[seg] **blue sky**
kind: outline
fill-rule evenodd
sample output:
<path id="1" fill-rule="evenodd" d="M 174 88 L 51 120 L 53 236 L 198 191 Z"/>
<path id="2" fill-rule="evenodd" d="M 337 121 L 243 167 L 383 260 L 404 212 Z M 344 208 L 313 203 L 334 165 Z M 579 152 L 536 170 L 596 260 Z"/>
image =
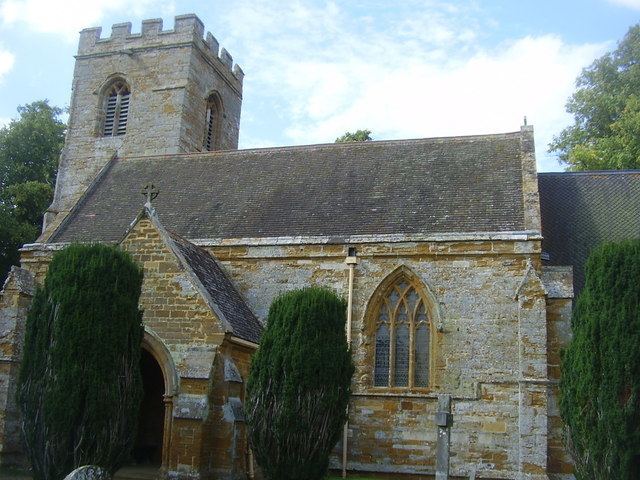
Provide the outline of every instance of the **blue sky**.
<path id="1" fill-rule="evenodd" d="M 163 17 L 165 29 L 171 29 L 175 14 L 196 13 L 245 71 L 244 96 L 240 140 L 240 148 L 330 142 L 349 129 L 369 128 L 377 140 L 516 131 L 526 116 L 535 127 L 538 164 L 542 171 L 563 169 L 552 155 L 546 154 L 546 145 L 571 119 L 564 111 L 564 103 L 573 90 L 576 76 L 597 57 L 614 48 L 630 26 L 640 21 L 640 0 L 401 1 L 363 0 L 342 1 L 298 0 L 175 1 L 171 0 L 0 0 L 0 124 L 16 117 L 16 106 L 46 97 L 57 106 L 68 106 L 78 30 L 91 26 L 103 26 L 103 36 L 109 36 L 111 24 L 131 20 L 134 32 L 139 31 L 141 19 Z"/>

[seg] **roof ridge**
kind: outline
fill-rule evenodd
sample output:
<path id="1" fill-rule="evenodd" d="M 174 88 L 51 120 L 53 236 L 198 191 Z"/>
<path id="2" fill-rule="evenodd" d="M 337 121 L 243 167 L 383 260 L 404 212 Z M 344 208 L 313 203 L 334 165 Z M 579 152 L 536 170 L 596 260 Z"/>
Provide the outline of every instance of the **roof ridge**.
<path id="1" fill-rule="evenodd" d="M 215 157 L 225 155 L 239 155 L 254 152 L 258 153 L 262 152 L 285 151 L 312 150 L 337 149 L 360 148 L 366 148 L 370 146 L 385 145 L 409 145 L 423 143 L 428 144 L 450 142 L 457 142 L 472 141 L 484 139 L 495 139 L 517 137 L 521 136 L 521 131 L 508 132 L 451 136 L 425 137 L 419 138 L 375 140 L 358 142 L 322 143 L 298 145 L 263 147 L 258 147 L 243 149 L 235 149 L 200 152 L 188 152 L 168 154 L 139 155 L 135 155 L 124 157 L 119 157 L 118 160 L 132 160 L 156 158 L 199 157 Z"/>
<path id="2" fill-rule="evenodd" d="M 612 175 L 635 174 L 640 174 L 640 169 L 626 169 L 624 170 L 600 170 L 578 171 L 549 172 L 538 172 L 538 175 L 551 176 L 579 176 L 602 175 Z"/>

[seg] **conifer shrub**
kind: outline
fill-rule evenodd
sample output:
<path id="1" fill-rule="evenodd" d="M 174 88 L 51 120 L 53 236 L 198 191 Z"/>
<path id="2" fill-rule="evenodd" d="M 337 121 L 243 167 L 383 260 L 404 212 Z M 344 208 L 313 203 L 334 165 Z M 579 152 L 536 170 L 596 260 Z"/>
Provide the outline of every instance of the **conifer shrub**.
<path id="1" fill-rule="evenodd" d="M 127 459 L 133 444 L 142 390 L 140 367 L 141 342 L 143 337 L 142 314 L 138 307 L 143 276 L 142 271 L 127 254 L 115 247 L 102 245 L 71 245 L 53 256 L 42 288 L 37 290 L 27 319 L 24 352 L 19 376 L 18 399 L 26 448 L 33 470 L 35 480 L 59 480 L 75 468 L 84 465 L 98 465 L 113 474 Z"/>
<path id="2" fill-rule="evenodd" d="M 587 261 L 585 286 L 577 300 L 572 321 L 574 337 L 563 355 L 560 389 L 560 406 L 562 416 L 567 426 L 567 442 L 575 462 L 576 476 L 579 480 L 606 479 L 629 480 L 640 478 L 640 241 L 635 240 L 617 244 L 606 244 L 594 250 Z"/>
<path id="3" fill-rule="evenodd" d="M 346 410 L 350 393 L 350 382 L 354 369 L 345 335 L 346 303 L 328 289 L 312 287 L 281 294 L 271 305 L 266 328 L 262 336 L 260 346 L 253 358 L 247 386 L 246 412 L 251 444 L 257 461 L 269 480 L 312 480 L 323 478 L 327 470 L 329 454 L 337 441 L 346 418 Z"/>

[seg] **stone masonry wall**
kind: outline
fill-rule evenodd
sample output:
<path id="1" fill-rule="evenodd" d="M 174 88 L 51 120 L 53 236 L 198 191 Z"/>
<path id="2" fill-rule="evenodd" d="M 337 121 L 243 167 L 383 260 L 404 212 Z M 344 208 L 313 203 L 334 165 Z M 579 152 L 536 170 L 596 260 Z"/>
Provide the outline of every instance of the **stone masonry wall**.
<path id="1" fill-rule="evenodd" d="M 35 290 L 34 276 L 22 268 L 12 267 L 0 296 L 0 466 L 23 466 L 26 461 L 24 457 L 21 436 L 19 412 L 15 401 L 19 366 L 23 350 L 24 336 L 27 312 Z"/>
<path id="2" fill-rule="evenodd" d="M 249 457 L 248 452 L 248 441 L 244 414 L 241 409 L 244 403 L 246 382 L 249 373 L 250 359 L 255 349 L 251 347 L 239 345 L 227 339 L 222 346 L 213 367 L 213 384 L 209 395 L 210 414 L 205 424 L 205 434 L 202 449 L 208 471 L 213 474 L 213 478 L 221 480 L 238 480 L 247 478 Z"/>
<path id="3" fill-rule="evenodd" d="M 121 244 L 144 269 L 145 274 L 140 302 L 144 312 L 143 320 L 146 329 L 152 331 L 167 347 L 171 355 L 179 381 L 178 389 L 167 408 L 172 408 L 169 437 L 170 443 L 164 467 L 169 478 L 184 479 L 210 478 L 206 475 L 206 464 L 202 447 L 205 434 L 204 424 L 209 414 L 209 399 L 212 368 L 218 349 L 224 338 L 224 333 L 219 322 L 196 289 L 190 276 L 179 264 L 177 259 L 164 242 L 160 233 L 148 219 L 143 218 L 134 227 Z"/>
<path id="4" fill-rule="evenodd" d="M 475 468 L 479 478 L 516 478 L 521 471 L 531 478 L 546 478 L 546 316 L 544 290 L 538 278 L 540 241 L 525 241 L 437 242 L 357 245 L 359 262 L 355 271 L 353 340 L 356 368 L 349 430 L 348 469 L 368 471 L 386 471 L 433 474 L 436 431 L 433 421 L 438 392 L 453 394 L 452 474 L 465 475 Z M 436 365 L 438 383 L 425 393 L 372 388 L 370 355 L 373 335 L 371 326 L 364 324 L 367 306 L 377 286 L 400 266 L 405 266 L 417 275 L 436 300 L 435 306 L 442 328 L 436 339 L 437 354 Z M 346 298 L 347 292 L 347 245 L 239 246 L 220 245 L 209 247 L 224 266 L 255 312 L 264 319 L 271 301 L 280 292 L 313 284 L 329 286 Z"/>
<path id="5" fill-rule="evenodd" d="M 428 475 L 433 473 L 436 431 L 433 419 L 439 393 L 451 393 L 453 418 L 451 457 L 452 475 L 464 476 L 475 470 L 478 478 L 546 478 L 548 454 L 551 469 L 558 454 L 557 433 L 553 418 L 547 421 L 547 409 L 554 409 L 553 397 L 547 394 L 547 346 L 555 337 L 547 327 L 547 303 L 545 299 L 547 277 L 542 274 L 539 259 L 540 241 L 528 240 L 444 241 L 356 244 L 359 263 L 355 268 L 353 325 L 352 330 L 356 368 L 348 437 L 348 466 L 349 470 L 402 472 Z M 436 339 L 436 383 L 424 392 L 372 388 L 370 359 L 373 331 L 365 322 L 368 303 L 381 282 L 402 265 L 419 277 L 434 299 L 434 311 L 441 326 Z M 344 262 L 348 245 L 234 245 L 225 243 L 209 246 L 255 313 L 264 320 L 272 299 L 282 291 L 314 284 L 332 287 L 342 296 L 347 296 L 348 268 Z M 200 463 L 215 467 L 215 461 L 205 455 L 211 445 L 217 444 L 221 458 L 236 458 L 229 465 L 241 461 L 236 443 L 236 456 L 225 457 L 232 449 L 233 435 L 212 436 L 199 420 L 174 418 L 171 465 L 186 473 Z M 181 373 L 180 395 L 209 395 L 208 408 L 220 408 L 235 394 L 220 395 L 221 389 L 207 390 L 205 379 L 187 378 Z M 141 221 L 135 242 L 131 236 L 126 242 L 159 245 L 150 223 Z M 142 263 L 158 262 L 156 284 L 161 285 L 160 260 L 144 257 L 145 253 L 127 247 Z M 552 302 L 549 313 L 566 319 L 567 302 L 557 310 Z M 157 289 L 152 303 L 162 302 L 165 290 Z M 174 286 L 181 273 L 168 269 Z M 207 362 L 218 362 L 219 347 Z M 186 337 L 199 334 L 199 328 L 190 328 Z M 26 264 L 37 253 L 25 252 Z M 181 343 L 167 331 L 168 342 Z M 332 466 L 339 467 L 339 455 L 332 460 Z M 225 385 L 214 376 L 213 384 Z M 171 314 L 162 317 L 170 323 Z M 232 358 L 238 366 L 244 361 Z M 198 442 L 205 447 L 193 449 Z"/>
<path id="6" fill-rule="evenodd" d="M 174 30 L 162 30 L 162 19 L 143 20 L 141 34 L 131 34 L 131 23 L 113 25 L 110 37 L 100 38 L 101 28 L 84 29 L 81 33 L 73 80 L 68 131 L 64 149 L 61 156 L 54 200 L 47 222 L 53 228 L 61 219 L 54 220 L 55 213 L 68 210 L 91 183 L 98 173 L 115 154 L 121 157 L 170 154 L 201 151 L 205 132 L 206 99 L 214 90 L 220 95 L 225 111 L 220 149 L 237 149 L 241 105 L 243 72 L 224 48 L 220 50 L 217 40 L 209 33 L 204 39 L 204 26 L 196 15 L 176 16 Z M 126 79 L 131 89 L 131 93 L 126 135 L 102 137 L 104 113 L 105 90 L 115 78 Z"/>
<path id="7" fill-rule="evenodd" d="M 549 379 L 548 396 L 549 411 L 548 416 L 548 455 L 549 461 L 548 470 L 551 480 L 566 480 L 573 479 L 573 466 L 572 461 L 564 445 L 564 425 L 560 416 L 558 401 L 558 385 L 560 378 L 561 352 L 568 344 L 571 339 L 571 324 L 573 295 L 573 275 L 571 267 L 544 266 L 543 271 L 543 277 L 548 293 L 547 321 L 548 337 L 548 375 Z"/>

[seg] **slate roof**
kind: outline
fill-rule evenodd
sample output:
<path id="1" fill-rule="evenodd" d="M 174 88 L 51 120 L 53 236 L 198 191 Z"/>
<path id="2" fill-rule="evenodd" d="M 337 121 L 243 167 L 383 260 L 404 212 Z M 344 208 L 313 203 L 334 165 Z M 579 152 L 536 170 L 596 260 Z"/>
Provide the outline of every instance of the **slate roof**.
<path id="1" fill-rule="evenodd" d="M 195 274 L 224 318 L 232 327 L 234 336 L 259 344 L 262 326 L 211 254 L 202 248 L 195 245 L 171 231 L 165 230 L 174 246 L 180 253 L 187 263 L 188 268 Z"/>
<path id="2" fill-rule="evenodd" d="M 574 292 L 578 294 L 584 285 L 584 265 L 591 249 L 603 242 L 636 238 L 640 238 L 640 170 L 633 171 L 609 171 L 542 173 L 538 175 L 541 208 L 543 243 L 542 251 L 550 256 L 545 263 L 553 265 L 574 265 Z"/>
<path id="3" fill-rule="evenodd" d="M 217 152 L 168 156 L 115 159 L 48 241 L 53 242 L 88 241 L 115 241 L 122 235 L 143 201 L 140 190 L 151 181 L 161 192 L 153 204 L 164 226 L 189 239 L 297 236 L 329 236 L 339 238 L 353 235 L 420 234 L 524 231 L 520 132 L 494 135 L 319 145 Z"/>

